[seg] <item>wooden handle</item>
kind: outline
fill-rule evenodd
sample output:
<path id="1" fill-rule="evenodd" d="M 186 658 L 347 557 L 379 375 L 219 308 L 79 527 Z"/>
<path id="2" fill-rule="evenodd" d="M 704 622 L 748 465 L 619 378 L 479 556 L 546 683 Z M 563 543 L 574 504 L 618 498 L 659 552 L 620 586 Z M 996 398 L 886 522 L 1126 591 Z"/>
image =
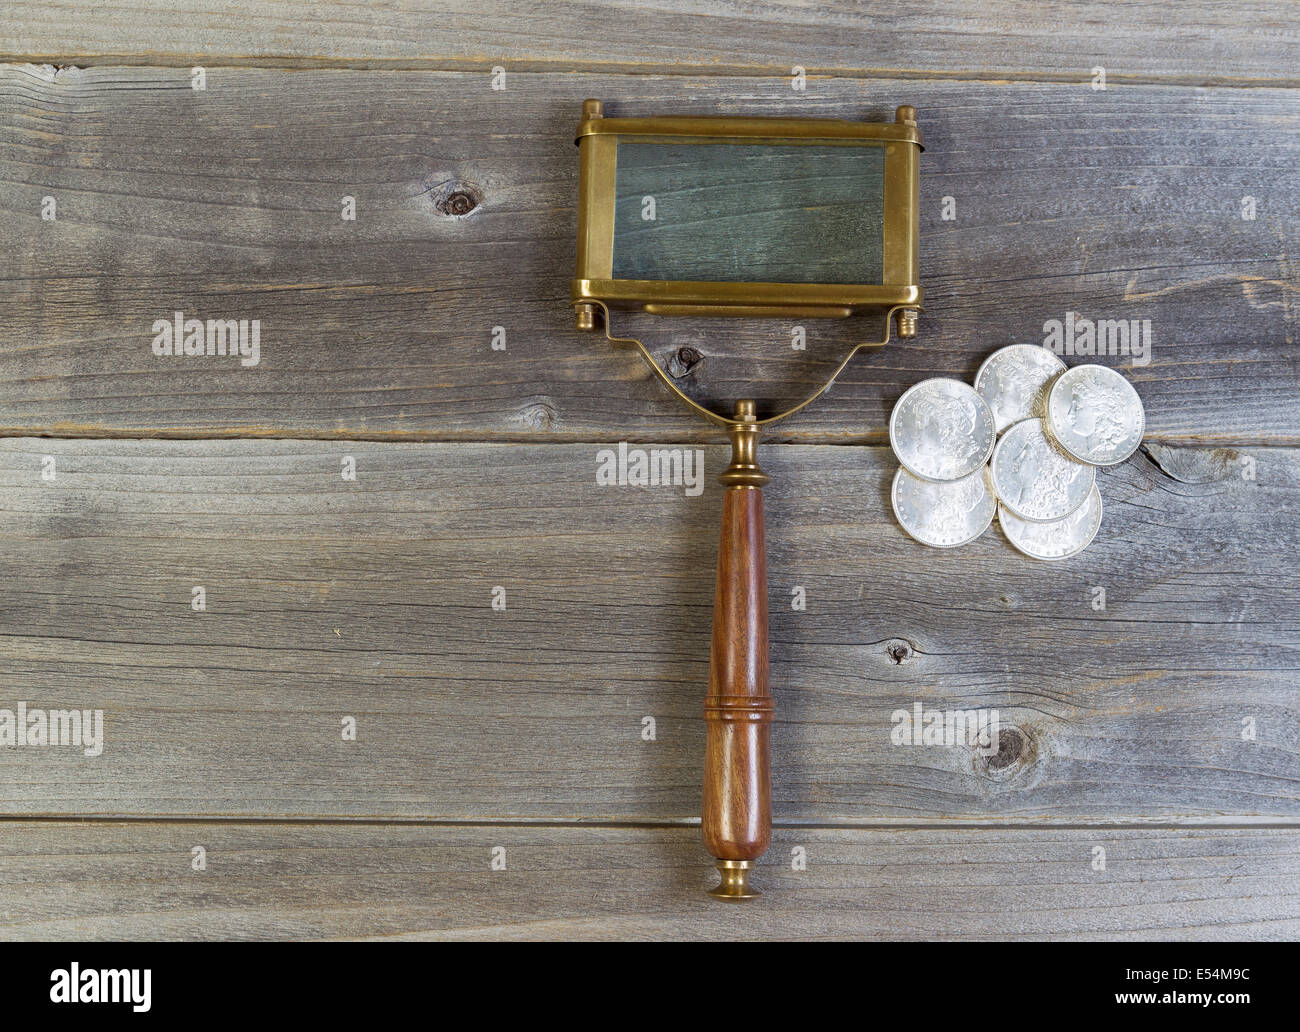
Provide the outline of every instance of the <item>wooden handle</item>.
<path id="1" fill-rule="evenodd" d="M 768 849 L 771 830 L 770 727 L 775 707 L 768 688 L 768 650 L 769 638 L 762 484 L 768 479 L 754 460 L 758 427 L 747 421 L 732 425 L 733 460 L 722 478 L 725 485 L 712 633 L 709 687 L 705 705 L 706 747 L 702 821 L 704 842 L 717 859 L 723 882 L 711 893 L 724 899 L 745 899 L 759 894 L 747 885 L 751 864 Z M 752 412 L 737 405 L 737 419 Z"/>

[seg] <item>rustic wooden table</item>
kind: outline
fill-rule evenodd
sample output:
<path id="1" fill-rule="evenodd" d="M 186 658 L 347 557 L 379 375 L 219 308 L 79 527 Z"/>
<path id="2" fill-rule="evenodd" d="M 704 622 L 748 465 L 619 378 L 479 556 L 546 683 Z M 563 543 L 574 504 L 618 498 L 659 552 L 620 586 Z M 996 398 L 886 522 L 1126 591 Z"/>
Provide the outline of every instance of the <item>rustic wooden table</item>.
<path id="1" fill-rule="evenodd" d="M 1295 938 L 1300 928 L 1300 375 L 1296 346 L 1300 240 L 1300 45 L 1290 3 L 937 5 L 655 3 L 381 3 L 143 0 L 111 6 L 7 0 L 0 41 L 0 711 L 0 810 L 0 935 L 7 938 L 232 937 L 612 937 Z M 571 132 L 586 96 L 619 113 L 788 113 L 881 118 L 914 103 L 924 134 L 921 233 L 927 308 L 917 338 L 857 359 L 829 397 L 781 429 L 767 448 L 777 827 L 752 906 L 714 904 L 698 829 L 705 678 L 723 445 L 652 383 L 634 355 L 573 331 L 569 305 L 577 167 Z M 902 390 L 928 375 L 971 378 L 984 356 L 1069 314 L 1151 321 L 1151 363 L 1114 359 L 1142 393 L 1149 420 L 1145 447 L 1101 478 L 1106 523 L 1091 549 L 1063 565 L 1027 561 L 992 530 L 970 547 L 935 552 L 906 539 L 889 512 L 886 415 Z M 814 384 L 835 357 L 829 346 L 741 357 L 760 327 L 659 326 L 655 348 L 683 382 L 776 399 Z M 705 448 L 706 490 L 597 486 L 596 454 L 618 443 Z M 999 710 L 1001 751 L 892 746 L 891 713 L 913 706 Z M 154 322 L 185 318 L 260 320 L 260 360 L 154 355 Z M 16 743 L 18 705 L 104 712 L 102 751 Z"/>

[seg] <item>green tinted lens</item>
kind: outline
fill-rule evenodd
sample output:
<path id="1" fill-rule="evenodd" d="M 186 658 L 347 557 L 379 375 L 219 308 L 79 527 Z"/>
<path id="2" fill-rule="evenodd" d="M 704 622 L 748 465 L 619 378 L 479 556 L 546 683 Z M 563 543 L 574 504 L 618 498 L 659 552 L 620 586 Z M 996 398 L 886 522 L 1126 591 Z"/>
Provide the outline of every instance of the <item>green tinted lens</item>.
<path id="1" fill-rule="evenodd" d="M 652 141 L 620 140 L 617 159 L 613 275 L 615 279 L 675 281 L 873 284 L 882 280 L 884 148 L 877 144 L 706 142 L 657 138 Z"/>

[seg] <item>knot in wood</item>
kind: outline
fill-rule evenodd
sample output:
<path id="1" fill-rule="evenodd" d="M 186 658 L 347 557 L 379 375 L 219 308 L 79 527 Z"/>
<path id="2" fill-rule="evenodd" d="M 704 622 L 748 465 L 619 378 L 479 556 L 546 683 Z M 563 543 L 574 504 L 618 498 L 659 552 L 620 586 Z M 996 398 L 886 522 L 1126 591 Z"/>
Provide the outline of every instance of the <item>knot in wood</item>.
<path id="1" fill-rule="evenodd" d="M 462 218 L 471 214 L 481 206 L 482 200 L 481 191 L 471 183 L 458 180 L 446 180 L 430 188 L 430 198 L 436 211 L 442 215 L 453 218 Z"/>
<path id="2" fill-rule="evenodd" d="M 914 650 L 908 642 L 900 639 L 897 639 L 890 642 L 886 647 L 886 652 L 895 664 L 900 665 L 914 656 Z"/>
<path id="3" fill-rule="evenodd" d="M 682 346 L 670 355 L 667 362 L 668 373 L 677 379 L 690 373 L 692 369 L 702 361 L 703 355 L 695 348 L 688 346 Z"/>
<path id="4" fill-rule="evenodd" d="M 1032 750 L 1028 736 L 1017 727 L 1005 727 L 998 730 L 998 751 L 985 759 L 986 766 L 991 772 L 1004 770 L 1023 760 L 1028 760 Z"/>

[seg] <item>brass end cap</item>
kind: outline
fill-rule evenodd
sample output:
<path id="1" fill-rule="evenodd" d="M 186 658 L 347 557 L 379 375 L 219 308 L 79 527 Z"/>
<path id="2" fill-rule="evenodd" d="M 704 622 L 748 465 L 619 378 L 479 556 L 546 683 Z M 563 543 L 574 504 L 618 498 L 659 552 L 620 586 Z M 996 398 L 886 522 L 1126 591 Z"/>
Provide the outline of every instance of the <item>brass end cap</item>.
<path id="1" fill-rule="evenodd" d="M 896 123 L 916 126 L 916 110 L 914 106 L 910 105 L 901 105 L 896 110 Z"/>
<path id="2" fill-rule="evenodd" d="M 592 331 L 597 328 L 596 311 L 596 306 L 591 304 L 583 304 L 575 306 L 576 328 L 583 331 Z"/>
<path id="3" fill-rule="evenodd" d="M 603 114 L 603 108 L 602 101 L 598 99 L 585 99 L 582 105 L 582 117 L 585 119 L 601 118 Z"/>
<path id="4" fill-rule="evenodd" d="M 747 860 L 719 860 L 715 863 L 721 875 L 720 884 L 708 892 L 715 898 L 730 901 L 740 901 L 758 897 L 762 894 L 748 884 L 749 873 L 755 862 Z"/>

